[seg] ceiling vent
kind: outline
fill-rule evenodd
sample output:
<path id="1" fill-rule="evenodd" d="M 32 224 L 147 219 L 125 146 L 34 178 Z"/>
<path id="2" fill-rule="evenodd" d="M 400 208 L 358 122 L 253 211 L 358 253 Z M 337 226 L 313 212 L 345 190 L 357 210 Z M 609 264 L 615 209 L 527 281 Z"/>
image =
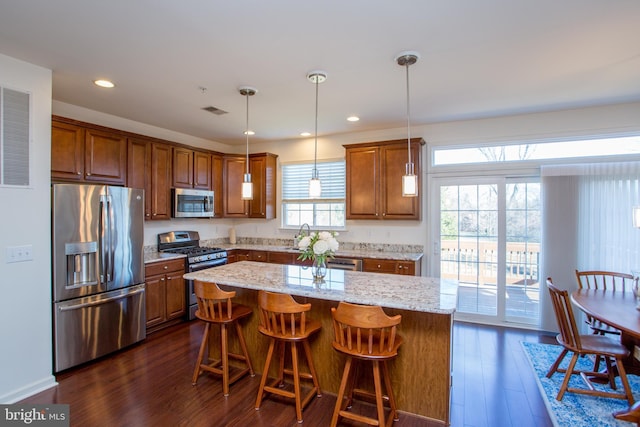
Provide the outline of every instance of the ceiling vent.
<path id="1" fill-rule="evenodd" d="M 225 111 L 213 106 L 207 106 L 209 107 L 204 107 L 203 110 L 207 111 L 216 115 L 223 115 L 228 113 L 229 112 Z"/>

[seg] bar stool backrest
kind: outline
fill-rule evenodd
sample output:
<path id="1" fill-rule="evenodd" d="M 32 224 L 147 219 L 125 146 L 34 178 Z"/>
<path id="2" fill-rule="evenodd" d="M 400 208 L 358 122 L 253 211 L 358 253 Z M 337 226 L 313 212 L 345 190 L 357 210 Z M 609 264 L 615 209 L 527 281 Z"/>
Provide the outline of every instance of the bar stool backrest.
<path id="1" fill-rule="evenodd" d="M 259 331 L 267 335 L 287 339 L 303 338 L 309 335 L 306 328 L 307 324 L 306 313 L 312 308 L 310 303 L 302 304 L 295 301 L 291 295 L 271 292 L 261 290 L 258 294 L 259 317 L 260 319 Z"/>
<path id="2" fill-rule="evenodd" d="M 331 308 L 333 320 L 335 336 L 333 345 L 335 349 L 354 356 L 364 356 L 368 358 L 389 358 L 395 356 L 403 339 L 397 334 L 397 327 L 401 321 L 401 315 L 387 316 L 380 306 L 374 306 L 358 305 L 344 302 L 340 302 L 337 308 Z"/>
<path id="3" fill-rule="evenodd" d="M 194 280 L 194 291 L 196 296 L 198 307 L 196 316 L 202 320 L 221 321 L 232 318 L 232 298 L 236 296 L 236 291 L 224 291 L 220 289 L 216 283 Z"/>

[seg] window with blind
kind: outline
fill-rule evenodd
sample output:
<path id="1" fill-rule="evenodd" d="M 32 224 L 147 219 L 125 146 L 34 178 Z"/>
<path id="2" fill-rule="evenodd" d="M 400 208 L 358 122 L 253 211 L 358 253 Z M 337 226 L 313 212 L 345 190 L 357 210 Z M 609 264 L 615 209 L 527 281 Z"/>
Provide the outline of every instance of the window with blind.
<path id="1" fill-rule="evenodd" d="M 282 209 L 283 227 L 299 227 L 306 222 L 311 227 L 327 229 L 344 228 L 345 224 L 345 203 L 346 183 L 345 160 L 340 161 L 318 162 L 317 168 L 322 187 L 322 192 L 320 198 L 309 199 L 308 188 L 309 180 L 312 175 L 314 163 L 294 164 L 288 164 L 282 165 Z"/>

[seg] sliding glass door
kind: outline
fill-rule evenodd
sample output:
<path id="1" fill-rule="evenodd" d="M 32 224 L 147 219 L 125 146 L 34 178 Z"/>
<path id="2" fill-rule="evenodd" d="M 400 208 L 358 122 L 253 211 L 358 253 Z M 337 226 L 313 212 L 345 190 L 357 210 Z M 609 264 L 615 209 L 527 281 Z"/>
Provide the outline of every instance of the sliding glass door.
<path id="1" fill-rule="evenodd" d="M 458 318 L 481 319 L 494 323 L 513 322 L 527 324 L 539 324 L 539 280 L 538 276 L 540 237 L 540 186 L 537 180 L 497 177 L 485 178 L 472 179 L 435 178 L 432 205 L 440 207 L 434 213 L 434 223 L 440 226 L 432 232 L 435 248 L 432 266 L 435 276 L 459 281 L 458 304 Z"/>

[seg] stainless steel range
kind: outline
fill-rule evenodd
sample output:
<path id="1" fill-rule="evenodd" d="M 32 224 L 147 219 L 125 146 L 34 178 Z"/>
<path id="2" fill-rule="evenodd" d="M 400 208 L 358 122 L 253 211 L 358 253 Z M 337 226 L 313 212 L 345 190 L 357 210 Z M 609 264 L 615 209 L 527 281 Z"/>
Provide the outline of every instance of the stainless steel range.
<path id="1" fill-rule="evenodd" d="M 200 246 L 200 239 L 198 231 L 175 231 L 177 232 L 162 233 L 158 235 L 158 252 L 165 252 L 181 254 L 186 255 L 186 272 L 193 272 L 226 264 L 227 262 L 227 251 L 223 248 Z M 186 281 L 186 300 L 188 304 L 187 317 L 190 321 L 195 318 L 195 312 L 197 308 L 197 303 L 193 287 L 193 281 Z"/>

